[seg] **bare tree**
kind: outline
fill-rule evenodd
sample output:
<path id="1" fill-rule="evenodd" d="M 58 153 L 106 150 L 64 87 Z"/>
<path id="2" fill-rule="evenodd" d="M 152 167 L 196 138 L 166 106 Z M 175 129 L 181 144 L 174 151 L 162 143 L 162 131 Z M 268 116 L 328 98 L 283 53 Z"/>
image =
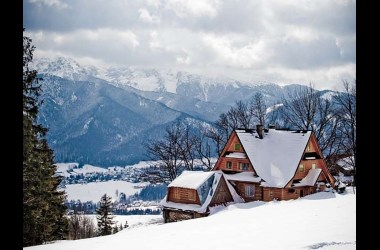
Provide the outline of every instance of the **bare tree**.
<path id="1" fill-rule="evenodd" d="M 285 119 L 285 122 L 289 124 L 296 129 L 313 130 L 313 121 L 315 117 L 317 110 L 317 105 L 319 98 L 315 89 L 310 84 L 309 88 L 303 89 L 301 87 L 290 93 L 285 97 L 283 97 L 283 112 L 282 114 Z"/>
<path id="2" fill-rule="evenodd" d="M 83 215 L 79 215 L 79 214 L 75 212 L 74 214 L 69 217 L 69 232 L 68 230 L 69 235 L 68 238 L 74 240 L 79 239 L 90 238 L 96 236 L 97 234 L 96 230 L 97 230 L 93 220 L 88 216 Z"/>
<path id="3" fill-rule="evenodd" d="M 252 112 L 253 110 L 249 108 L 247 103 L 245 103 L 242 101 L 237 101 L 236 104 L 236 108 L 231 108 L 232 111 L 233 109 L 235 113 L 237 118 L 238 118 L 238 125 L 233 127 L 237 128 L 237 126 L 245 128 L 246 129 L 250 128 L 251 124 L 251 121 L 253 117 Z"/>
<path id="4" fill-rule="evenodd" d="M 336 111 L 333 107 L 331 101 L 320 97 L 319 93 L 313 87 L 311 83 L 308 88 L 299 88 L 292 92 L 286 97 L 283 98 L 282 118 L 284 118 L 284 122 L 294 129 L 305 130 L 309 130 L 313 131 L 321 148 L 322 152 L 326 153 L 326 149 L 328 151 L 332 149 L 332 144 L 336 138 L 336 128 L 337 130 L 336 121 L 337 118 Z"/>
<path id="5" fill-rule="evenodd" d="M 195 155 L 197 143 L 197 139 L 195 135 L 191 134 L 189 125 L 181 124 L 177 124 L 177 125 L 179 129 L 179 134 L 180 138 L 178 141 L 178 145 L 180 153 L 180 157 L 184 164 L 186 168 L 187 169 L 193 171 L 194 169 L 194 162 L 196 155 Z"/>
<path id="6" fill-rule="evenodd" d="M 177 176 L 179 171 L 180 165 L 180 148 L 178 147 L 180 138 L 178 126 L 177 128 L 176 125 L 173 125 L 167 128 L 166 127 L 166 132 L 163 139 L 151 142 L 145 145 L 146 150 L 153 160 L 159 160 L 162 164 L 161 166 L 170 181 L 174 180 Z"/>
<path id="7" fill-rule="evenodd" d="M 216 150 L 219 157 L 228 140 L 228 138 L 232 131 L 238 128 L 244 128 L 246 129 L 254 127 L 255 123 L 265 124 L 266 114 L 266 106 L 265 102 L 264 97 L 261 93 L 257 93 L 251 100 L 250 102 L 237 101 L 234 106 L 229 109 L 226 113 L 222 113 L 219 118 L 214 124 L 215 125 L 204 132 L 205 137 L 209 138 L 213 141 L 216 146 Z"/>
<path id="8" fill-rule="evenodd" d="M 212 168 L 212 160 L 211 162 L 212 156 L 211 148 L 212 146 L 212 138 L 211 140 L 208 136 L 207 138 L 207 130 L 204 129 L 200 136 L 196 138 L 196 149 L 197 155 L 201 161 L 204 166 L 209 170 Z"/>
<path id="9" fill-rule="evenodd" d="M 356 79 L 351 83 L 347 81 L 343 81 L 344 92 L 338 94 L 335 99 L 337 104 L 339 108 L 338 113 L 340 120 L 339 132 L 341 133 L 342 138 L 340 146 L 340 149 L 344 154 L 352 156 L 349 162 L 353 168 L 354 172 L 354 185 L 356 180 Z"/>
<path id="10" fill-rule="evenodd" d="M 69 217 L 69 239 L 74 239 L 72 240 L 80 239 L 80 229 L 82 217 L 75 211 L 75 213 Z"/>
<path id="11" fill-rule="evenodd" d="M 196 154 L 197 140 L 195 136 L 191 133 L 189 125 L 182 123 L 179 121 L 166 128 L 165 134 L 163 139 L 151 142 L 145 145 L 146 150 L 153 160 L 161 161 L 161 166 L 166 174 L 167 178 L 171 181 L 175 179 L 180 173 L 182 168 L 185 168 L 189 170 L 194 170 L 194 166 Z"/>
<path id="12" fill-rule="evenodd" d="M 237 108 L 233 107 L 231 107 L 229 111 L 226 113 L 226 117 L 228 120 L 228 126 L 234 129 L 238 128 L 240 125 L 240 119 L 242 118 L 239 118 L 239 112 Z"/>
<path id="13" fill-rule="evenodd" d="M 266 114 L 267 107 L 266 104 L 264 97 L 261 93 L 257 92 L 253 97 L 250 102 L 250 109 L 249 116 L 255 118 L 257 123 L 265 126 Z"/>

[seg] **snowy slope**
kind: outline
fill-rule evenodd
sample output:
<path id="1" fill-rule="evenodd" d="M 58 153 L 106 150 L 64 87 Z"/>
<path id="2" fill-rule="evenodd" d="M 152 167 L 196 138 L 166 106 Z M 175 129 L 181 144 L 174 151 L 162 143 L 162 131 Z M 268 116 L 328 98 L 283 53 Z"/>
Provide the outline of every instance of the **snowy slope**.
<path id="1" fill-rule="evenodd" d="M 116 190 L 117 190 L 119 194 L 122 192 L 129 196 L 139 192 L 142 188 L 149 183 L 132 183 L 124 181 L 108 181 L 106 182 L 93 182 L 85 184 L 76 184 L 66 185 L 65 189 L 67 196 L 67 200 L 81 200 L 81 202 L 90 201 L 96 202 L 99 201 L 102 195 L 106 194 L 112 197 L 113 200 L 117 199 Z"/>
<path id="2" fill-rule="evenodd" d="M 131 249 L 163 249 L 167 250 L 190 249 L 303 249 L 356 249 L 356 195 L 348 189 L 350 193 L 342 195 L 334 193 L 319 193 L 295 200 L 276 202 L 255 202 L 231 205 L 224 209 L 218 209 L 209 217 L 161 225 L 157 224 L 122 231 L 114 235 L 74 241 L 62 241 L 51 244 L 24 248 L 30 250 L 81 250 L 85 249 L 98 250 L 110 249 L 114 250 Z"/>
<path id="3" fill-rule="evenodd" d="M 108 170 L 103 168 L 94 166 L 87 164 L 79 168 L 79 163 L 56 163 L 57 169 L 56 173 L 61 176 L 65 176 L 66 177 L 75 174 L 85 174 L 83 175 L 90 173 L 104 173 L 108 171 Z"/>

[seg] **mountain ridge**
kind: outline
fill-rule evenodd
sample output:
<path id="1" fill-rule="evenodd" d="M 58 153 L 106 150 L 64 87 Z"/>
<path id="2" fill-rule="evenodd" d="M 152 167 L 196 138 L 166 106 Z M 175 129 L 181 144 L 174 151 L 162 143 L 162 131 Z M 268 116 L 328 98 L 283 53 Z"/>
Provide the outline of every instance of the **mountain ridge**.
<path id="1" fill-rule="evenodd" d="M 145 91 L 126 84 L 122 85 L 97 77 L 95 67 L 88 69 L 71 59 L 60 58 L 56 61 L 48 60 L 35 60 L 34 65 L 42 79 L 42 96 L 44 102 L 40 109 L 38 120 L 49 129 L 47 137 L 49 143 L 55 151 L 56 161 L 61 162 L 75 161 L 81 163 L 96 164 L 102 166 L 133 164 L 143 160 L 149 160 L 144 151 L 144 144 L 163 136 L 167 126 L 180 120 L 186 121 L 195 129 L 206 124 L 210 125 L 218 119 L 220 114 L 229 110 L 238 100 L 247 101 L 259 92 L 263 94 L 268 106 L 280 105 L 282 96 L 292 91 L 296 88 L 307 88 L 306 86 L 298 85 L 279 86 L 275 84 L 254 84 L 248 85 L 235 80 L 212 84 L 208 82 L 209 78 L 197 75 L 187 75 L 183 78 L 179 77 L 176 83 L 176 93 L 168 92 L 163 88 L 164 79 L 156 78 L 158 83 L 159 91 Z M 158 73 L 147 71 L 149 77 L 157 77 Z M 124 77 L 133 79 L 133 75 Z"/>

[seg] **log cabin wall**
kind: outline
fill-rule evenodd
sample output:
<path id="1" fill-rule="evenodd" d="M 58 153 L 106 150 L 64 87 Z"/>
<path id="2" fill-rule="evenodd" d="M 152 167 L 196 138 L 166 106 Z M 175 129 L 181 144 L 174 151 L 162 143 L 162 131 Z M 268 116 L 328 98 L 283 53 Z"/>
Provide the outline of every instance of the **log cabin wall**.
<path id="1" fill-rule="evenodd" d="M 276 188 L 264 187 L 263 190 L 263 201 L 271 201 L 275 199 L 278 200 L 282 200 L 282 188 Z"/>
<path id="2" fill-rule="evenodd" d="M 224 178 L 222 176 L 221 178 L 216 189 L 214 191 L 215 193 L 211 201 L 209 206 L 211 207 L 212 206 L 222 204 L 233 201 L 233 198 L 229 191 L 228 187 Z"/>
<path id="3" fill-rule="evenodd" d="M 235 158 L 221 157 L 220 157 L 217 170 L 218 169 L 227 171 L 242 172 L 253 172 L 253 169 L 248 159 Z M 239 163 L 248 163 L 249 165 L 248 170 L 243 170 L 239 169 Z M 232 167 L 230 170 L 227 166 L 227 161 L 232 162 Z"/>
<path id="4" fill-rule="evenodd" d="M 244 182 L 236 181 L 236 189 L 238 194 L 247 202 L 259 200 L 262 200 L 263 198 L 263 188 L 257 183 Z M 247 190 L 246 186 L 254 186 L 254 196 L 248 196 L 246 192 Z"/>
<path id="5" fill-rule="evenodd" d="M 196 190 L 192 189 L 176 187 L 169 187 L 168 190 L 168 198 L 167 200 L 172 202 L 188 204 L 197 204 L 201 205 L 200 202 L 199 197 Z"/>
<path id="6" fill-rule="evenodd" d="M 314 159 L 312 160 L 301 160 L 301 162 L 297 169 L 294 179 L 302 179 L 308 174 L 309 170 L 313 168 L 313 163 L 315 167 L 316 168 L 323 169 L 324 162 L 323 159 Z M 299 166 L 302 165 L 303 167 Z"/>
<path id="7" fill-rule="evenodd" d="M 283 200 L 296 199 L 300 197 L 300 193 L 299 189 L 293 188 L 285 188 L 287 189 L 282 189 L 282 196 Z"/>

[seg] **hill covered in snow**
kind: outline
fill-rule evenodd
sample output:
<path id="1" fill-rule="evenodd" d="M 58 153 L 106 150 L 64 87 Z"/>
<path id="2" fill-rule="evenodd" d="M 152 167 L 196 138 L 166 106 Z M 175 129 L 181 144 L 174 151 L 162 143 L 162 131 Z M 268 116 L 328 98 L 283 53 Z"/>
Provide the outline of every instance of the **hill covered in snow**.
<path id="1" fill-rule="evenodd" d="M 78 162 L 82 164 L 93 164 L 105 167 L 115 165 L 133 164 L 143 160 L 149 160 L 143 145 L 148 142 L 162 137 L 165 130 L 170 124 L 180 121 L 190 124 L 193 130 L 200 131 L 204 126 L 209 126 L 219 118 L 220 114 L 229 110 L 236 101 L 248 101 L 257 93 L 262 93 L 268 106 L 268 112 L 273 111 L 273 107 L 281 107 L 281 98 L 299 88 L 307 88 L 303 85 L 292 85 L 280 86 L 273 83 L 253 82 L 248 82 L 222 77 L 215 77 L 169 70 L 124 68 L 111 66 L 102 68 L 91 66 L 84 66 L 69 58 L 60 57 L 55 59 L 42 58 L 34 60 L 34 67 L 42 78 L 42 97 L 44 101 L 40 109 L 38 121 L 48 128 L 47 139 L 55 154 L 55 161 L 60 162 Z M 319 91 L 324 98 L 330 98 L 335 93 L 327 91 Z"/>
<path id="2" fill-rule="evenodd" d="M 93 250 L 156 249 L 172 250 L 185 249 L 264 249 L 319 249 L 323 250 L 342 249 L 348 250 L 356 249 L 356 196 L 349 187 L 346 194 L 340 194 L 329 192 L 316 193 L 296 200 L 264 202 L 259 201 L 242 204 L 233 204 L 226 207 L 217 207 L 213 209 L 211 215 L 208 217 L 167 224 L 155 224 L 123 230 L 113 235 L 73 241 L 60 241 L 49 244 L 23 248 L 27 250 L 78 250 L 89 249 Z"/>

